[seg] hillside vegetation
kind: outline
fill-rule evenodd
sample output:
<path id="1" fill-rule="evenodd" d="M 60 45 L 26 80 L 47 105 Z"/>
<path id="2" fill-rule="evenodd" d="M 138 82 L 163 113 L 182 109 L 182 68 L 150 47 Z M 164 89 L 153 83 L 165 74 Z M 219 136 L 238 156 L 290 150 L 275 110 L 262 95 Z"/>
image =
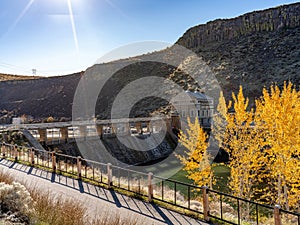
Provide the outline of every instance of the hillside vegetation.
<path id="1" fill-rule="evenodd" d="M 41 78 L 38 76 L 24 76 L 18 75 L 4 74 L 0 73 L 0 81 L 15 80 L 24 80 L 37 79 Z"/>

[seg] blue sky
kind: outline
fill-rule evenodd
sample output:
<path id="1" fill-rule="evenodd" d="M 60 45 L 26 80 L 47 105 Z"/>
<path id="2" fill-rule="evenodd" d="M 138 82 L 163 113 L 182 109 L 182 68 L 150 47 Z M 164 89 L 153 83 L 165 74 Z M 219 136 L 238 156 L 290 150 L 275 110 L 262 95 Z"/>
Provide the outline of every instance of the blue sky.
<path id="1" fill-rule="evenodd" d="M 120 46 L 132 43 L 152 40 L 173 43 L 190 27 L 219 18 L 231 18 L 249 12 L 295 2 L 297 1 L 271 0 L 254 0 L 250 1 L 230 0 L 206 1 L 196 0 L 89 0 L 0 0 L 0 73 L 31 75 L 33 69 L 37 69 L 37 75 L 49 76 L 67 74 L 84 70 L 95 63 L 102 55 Z"/>

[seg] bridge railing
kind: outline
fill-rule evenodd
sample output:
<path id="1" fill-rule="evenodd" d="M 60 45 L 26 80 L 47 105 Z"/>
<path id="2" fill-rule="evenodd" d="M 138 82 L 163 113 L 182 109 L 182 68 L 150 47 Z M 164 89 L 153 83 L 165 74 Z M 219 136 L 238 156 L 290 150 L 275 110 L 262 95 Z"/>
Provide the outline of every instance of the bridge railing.
<path id="1" fill-rule="evenodd" d="M 169 205 L 174 206 L 178 209 L 187 210 L 193 213 L 202 215 L 205 220 L 212 218 L 231 224 L 251 224 L 300 225 L 300 214 L 281 209 L 279 206 L 270 206 L 251 201 L 207 188 L 188 184 L 173 180 L 155 176 L 151 173 L 144 173 L 108 164 L 101 163 L 81 158 L 54 152 L 50 152 L 29 147 L 19 146 L 5 143 L 1 143 L 1 157 L 17 161 L 22 161 L 32 166 L 34 165 L 52 170 L 54 172 L 69 174 L 80 179 L 82 178 L 90 181 L 94 183 L 106 184 L 109 188 L 125 190 L 141 197 L 146 197 L 150 201 L 159 201 Z"/>

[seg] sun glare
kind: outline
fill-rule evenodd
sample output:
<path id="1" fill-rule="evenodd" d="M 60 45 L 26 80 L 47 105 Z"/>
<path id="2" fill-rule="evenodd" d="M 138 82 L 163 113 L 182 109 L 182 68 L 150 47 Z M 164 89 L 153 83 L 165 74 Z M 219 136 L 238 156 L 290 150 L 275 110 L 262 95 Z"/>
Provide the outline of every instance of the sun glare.
<path id="1" fill-rule="evenodd" d="M 70 24 L 72 30 L 72 34 L 76 52 L 78 62 L 80 65 L 80 60 L 79 47 L 77 35 L 76 26 L 74 16 L 73 6 L 78 4 L 83 1 L 81 0 L 51 0 L 52 8 L 54 5 L 54 7 L 67 10 L 68 16 L 69 16 Z M 65 14 L 62 15 L 65 16 Z M 49 3 L 50 5 L 50 0 Z"/>
<path id="2" fill-rule="evenodd" d="M 16 27 L 16 26 L 19 22 L 24 16 L 30 8 L 32 4 L 33 4 L 35 0 L 30 0 L 28 3 L 19 15 L 14 22 L 9 28 L 7 32 L 8 33 Z"/>
<path id="3" fill-rule="evenodd" d="M 78 40 L 77 35 L 76 28 L 74 20 L 73 10 L 72 8 L 72 4 L 71 0 L 67 0 L 68 4 L 68 7 L 70 19 L 72 29 L 73 37 L 75 45 L 78 61 L 79 65 L 80 64 L 79 49 Z"/>

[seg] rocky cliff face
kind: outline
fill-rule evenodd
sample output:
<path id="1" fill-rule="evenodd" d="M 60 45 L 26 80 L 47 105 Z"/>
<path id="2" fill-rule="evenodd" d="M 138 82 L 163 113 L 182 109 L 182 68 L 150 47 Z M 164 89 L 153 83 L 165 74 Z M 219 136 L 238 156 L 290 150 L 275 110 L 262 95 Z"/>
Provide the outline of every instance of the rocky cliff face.
<path id="1" fill-rule="evenodd" d="M 283 29 L 294 28 L 300 26 L 300 3 L 295 3 L 297 4 L 286 5 L 262 11 L 253 12 L 231 19 L 220 19 L 203 24 L 189 29 L 176 43 L 184 46 L 188 48 L 196 48 L 200 46 L 204 46 L 209 43 L 213 43 L 225 41 L 255 33 L 260 32 L 267 32 L 278 31 Z"/>
<path id="2" fill-rule="evenodd" d="M 232 91 L 237 92 L 239 85 L 243 86 L 247 96 L 249 96 L 252 104 L 254 99 L 260 96 L 263 87 L 267 87 L 275 83 L 281 86 L 284 81 L 292 81 L 295 85 L 299 85 L 300 79 L 300 3 L 296 3 L 262 11 L 248 13 L 233 19 L 221 20 L 212 21 L 204 25 L 199 25 L 188 30 L 177 42 L 179 44 L 191 49 L 204 59 L 217 78 L 220 85 L 225 93 L 225 97 L 230 98 Z"/>

